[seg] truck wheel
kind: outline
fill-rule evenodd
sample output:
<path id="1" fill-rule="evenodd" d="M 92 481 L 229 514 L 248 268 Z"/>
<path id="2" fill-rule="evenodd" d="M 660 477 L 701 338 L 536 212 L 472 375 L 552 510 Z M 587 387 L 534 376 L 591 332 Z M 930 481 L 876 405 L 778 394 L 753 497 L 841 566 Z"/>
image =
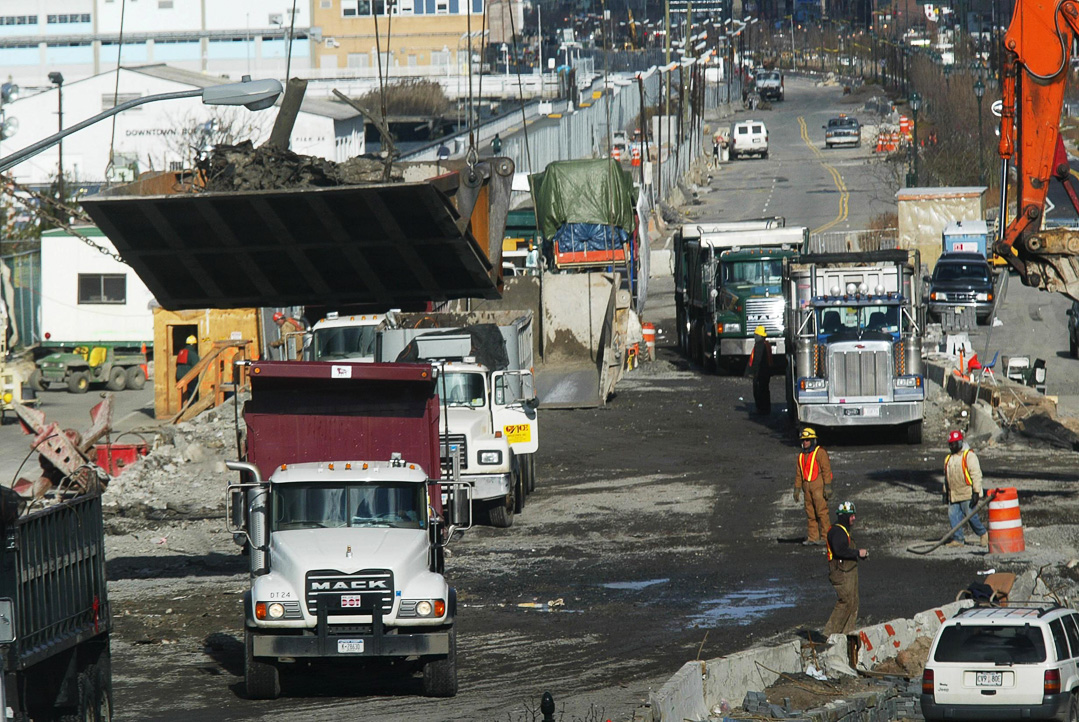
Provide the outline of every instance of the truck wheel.
<path id="1" fill-rule="evenodd" d="M 111 704 L 112 698 L 111 657 L 109 648 L 107 645 L 98 660 L 94 665 L 94 675 L 97 681 L 97 695 L 95 703 L 96 717 L 97 722 L 111 722 L 112 718 Z"/>
<path id="2" fill-rule="evenodd" d="M 536 482 L 535 459 L 534 454 L 528 454 L 527 456 L 526 467 L 528 471 L 527 491 L 530 493 L 535 491 Z"/>
<path id="3" fill-rule="evenodd" d="M 44 391 L 48 389 L 50 384 L 44 378 L 41 370 L 36 368 L 31 374 L 28 380 L 30 387 L 36 391 Z"/>
<path id="4" fill-rule="evenodd" d="M 127 369 L 125 373 L 126 379 L 126 388 L 133 390 L 141 390 L 145 385 L 147 379 L 145 374 L 140 366 L 132 366 Z"/>
<path id="5" fill-rule="evenodd" d="M 911 445 L 918 445 L 922 443 L 922 439 L 923 421 L 916 421 L 907 425 L 906 432 L 906 442 Z"/>
<path id="6" fill-rule="evenodd" d="M 249 629 L 245 628 L 245 658 L 244 671 L 246 696 L 251 700 L 264 699 L 275 699 L 280 696 L 281 690 L 279 669 L 273 664 L 256 660 L 253 654 L 253 640 L 254 636 Z"/>
<path id="7" fill-rule="evenodd" d="M 97 722 L 96 715 L 96 707 L 98 694 L 95 671 L 91 664 L 84 671 L 79 673 L 77 678 L 78 694 L 78 709 L 76 719 L 80 722 Z"/>
<path id="8" fill-rule="evenodd" d="M 452 697 L 456 695 L 458 688 L 456 658 L 456 627 L 451 627 L 449 631 L 449 653 L 447 657 L 428 661 L 423 664 L 423 694 L 428 697 Z"/>
<path id="9" fill-rule="evenodd" d="M 514 513 L 520 513 L 524 510 L 527 495 L 526 488 L 526 480 L 524 479 L 522 470 L 518 468 L 513 487 L 514 507 Z"/>
<path id="10" fill-rule="evenodd" d="M 511 493 L 504 499 L 497 500 L 488 507 L 488 517 L 490 525 L 497 528 L 508 528 L 512 526 L 515 512 L 514 495 Z"/>
<path id="11" fill-rule="evenodd" d="M 1069 336 L 1069 350 L 1070 356 L 1074 359 L 1079 357 L 1079 344 L 1074 336 Z"/>
<path id="12" fill-rule="evenodd" d="M 89 376 L 86 372 L 72 372 L 67 379 L 67 386 L 70 393 L 82 394 L 88 392 L 90 383 Z"/>
<path id="13" fill-rule="evenodd" d="M 123 391 L 126 385 L 126 372 L 124 368 L 116 366 L 112 368 L 109 373 L 108 379 L 106 383 L 108 389 L 112 391 Z"/>

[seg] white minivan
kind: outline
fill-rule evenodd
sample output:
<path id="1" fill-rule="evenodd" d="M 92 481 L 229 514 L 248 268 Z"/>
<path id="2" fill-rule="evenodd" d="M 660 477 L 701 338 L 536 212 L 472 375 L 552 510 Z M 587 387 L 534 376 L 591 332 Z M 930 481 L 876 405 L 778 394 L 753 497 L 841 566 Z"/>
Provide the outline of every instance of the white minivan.
<path id="1" fill-rule="evenodd" d="M 1075 610 L 1054 605 L 1039 606 L 975 607 L 962 611 L 941 626 L 933 642 L 922 678 L 921 709 L 926 720 L 1058 720 L 1071 722 L 1079 718 L 1077 659 L 1079 655 L 1079 617 Z"/>
<path id="2" fill-rule="evenodd" d="M 768 158 L 768 131 L 763 121 L 753 120 L 748 120 L 735 123 L 732 128 L 731 139 L 731 160 L 748 155 L 758 155 L 762 158 Z"/>

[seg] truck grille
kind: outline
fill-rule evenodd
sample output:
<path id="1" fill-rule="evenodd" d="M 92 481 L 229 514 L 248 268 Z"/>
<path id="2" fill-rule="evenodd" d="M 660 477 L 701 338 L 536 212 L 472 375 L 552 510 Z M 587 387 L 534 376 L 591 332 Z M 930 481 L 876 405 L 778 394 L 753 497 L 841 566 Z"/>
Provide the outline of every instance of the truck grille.
<path id="1" fill-rule="evenodd" d="M 763 298 L 750 298 L 745 301 L 746 325 L 746 331 L 750 333 L 758 325 L 763 325 L 769 335 L 782 335 L 784 330 L 783 314 L 784 310 L 784 301 L 782 297 L 765 297 Z"/>
<path id="2" fill-rule="evenodd" d="M 328 614 L 338 615 L 357 614 L 370 614 L 372 609 L 381 608 L 383 614 L 388 614 L 392 609 L 394 597 L 393 571 L 385 570 L 362 570 L 354 574 L 346 574 L 336 570 L 316 570 L 307 573 L 305 587 L 307 608 L 309 613 L 316 614 L 320 604 L 325 604 Z M 342 597 L 353 597 L 360 596 L 358 607 L 354 599 L 343 603 Z"/>
<path id="3" fill-rule="evenodd" d="M 468 468 L 468 450 L 465 434 L 442 434 L 440 438 L 441 449 L 440 454 L 444 461 L 448 459 L 450 449 L 447 447 L 457 446 L 460 452 L 460 467 L 462 471 Z"/>
<path id="4" fill-rule="evenodd" d="M 830 356 L 829 375 L 833 394 L 837 397 L 851 398 L 860 397 L 871 397 L 891 399 L 892 367 L 889 351 L 881 349 L 859 351 L 833 351 Z"/>

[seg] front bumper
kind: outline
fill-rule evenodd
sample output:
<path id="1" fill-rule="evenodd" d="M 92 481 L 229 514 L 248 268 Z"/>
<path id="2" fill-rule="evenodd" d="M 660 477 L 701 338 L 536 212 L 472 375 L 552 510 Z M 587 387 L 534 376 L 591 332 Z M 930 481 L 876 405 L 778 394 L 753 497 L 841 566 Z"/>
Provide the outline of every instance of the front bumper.
<path id="1" fill-rule="evenodd" d="M 924 401 L 910 402 L 866 403 L 846 403 L 798 404 L 798 420 L 808 425 L 837 426 L 897 425 L 923 420 Z M 856 408 L 859 413 L 853 413 Z"/>
<path id="2" fill-rule="evenodd" d="M 860 136 L 835 136 L 837 137 L 826 138 L 826 145 L 830 146 L 847 145 L 853 146 L 858 144 L 860 141 Z"/>
<path id="3" fill-rule="evenodd" d="M 508 473 L 499 473 L 497 474 L 461 474 L 461 481 L 471 483 L 473 487 L 472 496 L 473 500 L 490 500 L 504 497 L 511 493 L 512 487 L 512 475 Z"/>
<path id="4" fill-rule="evenodd" d="M 315 630 L 304 630 L 303 635 L 271 633 L 252 627 L 248 627 L 253 636 L 253 656 L 258 657 L 301 657 L 312 658 L 335 657 L 399 657 L 448 655 L 450 650 L 450 633 L 446 631 L 433 632 L 405 631 L 403 627 L 387 631 L 381 623 L 381 617 L 376 616 L 369 633 L 354 633 L 338 630 L 321 621 Z"/>
<path id="5" fill-rule="evenodd" d="M 928 308 L 930 313 L 938 317 L 948 312 L 954 312 L 958 309 L 963 309 L 961 313 L 975 313 L 977 318 L 981 319 L 988 318 L 992 311 L 993 306 L 992 302 L 970 302 L 966 303 L 954 302 L 930 302 Z"/>
<path id="6" fill-rule="evenodd" d="M 1063 693 L 1055 695 L 1044 695 L 1042 704 L 1036 705 L 960 705 L 935 703 L 933 695 L 922 694 L 920 698 L 922 713 L 926 720 L 1059 720 L 1063 722 L 1067 717 L 1071 694 Z"/>
<path id="7" fill-rule="evenodd" d="M 744 356 L 748 357 L 752 351 L 755 341 L 753 337 L 741 338 L 725 338 L 721 337 L 719 344 L 720 356 Z M 772 346 L 773 354 L 782 355 L 786 353 L 785 348 L 785 340 L 782 338 L 770 338 L 768 339 Z"/>

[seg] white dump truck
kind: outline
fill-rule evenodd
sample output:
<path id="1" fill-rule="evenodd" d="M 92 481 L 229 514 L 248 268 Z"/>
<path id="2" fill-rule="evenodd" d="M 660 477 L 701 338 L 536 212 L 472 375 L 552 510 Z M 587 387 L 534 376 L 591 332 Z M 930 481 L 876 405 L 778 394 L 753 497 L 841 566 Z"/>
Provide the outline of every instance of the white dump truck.
<path id="1" fill-rule="evenodd" d="M 817 427 L 886 426 L 902 430 L 908 443 L 921 443 L 925 391 L 921 353 L 924 316 L 916 274 L 920 265 L 917 252 L 893 251 L 805 255 L 785 261 L 783 275 L 787 312 L 787 399 L 792 421 Z"/>
<path id="2" fill-rule="evenodd" d="M 260 361 L 249 363 L 252 397 L 245 405 L 246 456 L 225 465 L 243 475 L 228 487 L 228 526 L 249 551 L 251 583 L 244 599 L 245 687 L 249 699 L 276 698 L 281 692 L 281 673 L 296 673 L 320 662 L 344 665 L 393 659 L 408 676 L 422 672 L 421 693 L 430 696 L 453 696 L 457 691 L 456 642 L 456 593 L 444 576 L 444 546 L 456 530 L 469 527 L 468 486 L 453 482 L 459 460 L 440 458 L 437 372 L 431 365 Z M 447 462 L 450 467 L 448 480 L 440 473 Z M 451 501 L 444 513 L 443 496 Z"/>
<path id="3" fill-rule="evenodd" d="M 538 404 L 532 367 L 533 350 L 532 313 L 507 310 L 465 313 L 389 313 L 379 331 L 376 358 L 380 361 L 418 361 L 436 363 L 440 366 L 439 394 L 444 406 L 444 423 L 441 436 L 445 454 L 457 447 L 462 454 L 461 479 L 473 485 L 471 498 L 493 527 L 510 527 L 516 514 L 523 510 L 527 494 L 536 487 L 535 455 L 539 447 Z"/>
<path id="4" fill-rule="evenodd" d="M 375 354 L 376 330 L 384 318 L 384 314 L 341 314 L 337 312 L 330 312 L 322 319 L 316 322 L 311 332 L 311 341 L 307 346 L 307 360 L 322 361 L 373 362 Z"/>

